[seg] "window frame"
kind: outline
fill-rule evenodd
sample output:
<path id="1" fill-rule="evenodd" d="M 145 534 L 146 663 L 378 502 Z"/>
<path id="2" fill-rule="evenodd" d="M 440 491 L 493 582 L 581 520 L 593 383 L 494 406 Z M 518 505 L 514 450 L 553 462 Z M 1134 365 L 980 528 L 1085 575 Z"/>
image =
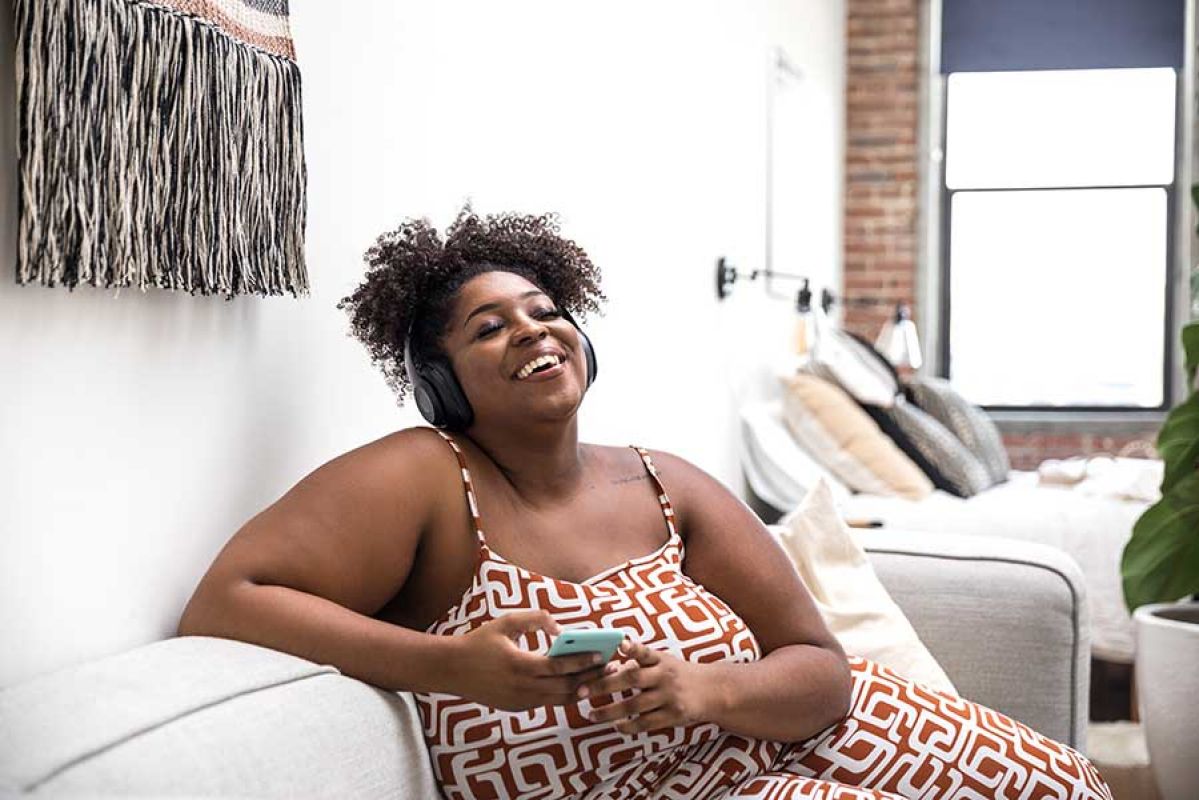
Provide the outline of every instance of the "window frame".
<path id="1" fill-rule="evenodd" d="M 1175 69 L 1173 172 L 1169 184 L 1034 186 L 952 189 L 947 184 L 948 75 L 941 75 L 936 85 L 940 92 L 937 105 L 939 134 L 935 172 L 937 188 L 936 249 L 936 348 L 935 371 L 937 376 L 950 380 L 951 275 L 950 239 L 952 230 L 952 200 L 955 193 L 1125 189 L 1146 188 L 1165 189 L 1166 195 L 1165 297 L 1165 315 L 1162 333 L 1164 360 L 1162 370 L 1162 402 L 1156 406 L 1137 406 L 1108 404 L 1036 405 L 981 405 L 987 412 L 1020 417 L 1034 416 L 1051 419 L 1073 416 L 1098 414 L 1124 418 L 1136 415 L 1154 418 L 1161 416 L 1173 405 L 1178 388 L 1176 372 L 1177 353 L 1175 345 L 1179 324 L 1177 309 L 1178 289 L 1177 285 L 1178 241 L 1176 234 L 1179 173 L 1184 163 L 1184 91 L 1188 91 L 1182 71 Z M 939 31 L 930 44 L 939 52 Z M 924 123 L 932 122 L 925 113 Z"/>

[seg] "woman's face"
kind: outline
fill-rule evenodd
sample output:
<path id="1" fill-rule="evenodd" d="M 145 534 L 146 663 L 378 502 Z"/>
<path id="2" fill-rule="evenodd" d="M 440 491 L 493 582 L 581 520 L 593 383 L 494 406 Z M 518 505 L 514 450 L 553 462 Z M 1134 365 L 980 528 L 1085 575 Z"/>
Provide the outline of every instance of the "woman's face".
<path id="1" fill-rule="evenodd" d="M 509 272 L 493 271 L 480 274 L 464 284 L 455 300 L 443 344 L 454 371 L 474 411 L 475 423 L 526 424 L 534 420 L 564 420 L 575 413 L 586 390 L 586 363 L 576 328 L 559 313 L 556 303 L 525 278 Z"/>

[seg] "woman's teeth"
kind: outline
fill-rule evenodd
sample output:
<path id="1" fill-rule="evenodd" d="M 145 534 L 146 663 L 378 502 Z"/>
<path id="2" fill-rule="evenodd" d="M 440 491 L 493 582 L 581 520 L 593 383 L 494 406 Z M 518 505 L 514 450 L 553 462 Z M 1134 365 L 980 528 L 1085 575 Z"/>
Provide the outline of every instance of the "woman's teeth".
<path id="1" fill-rule="evenodd" d="M 530 362 L 524 366 L 518 371 L 516 376 L 518 380 L 522 380 L 526 378 L 541 366 L 553 366 L 561 363 L 561 359 L 557 356 L 553 355 L 544 355 Z"/>

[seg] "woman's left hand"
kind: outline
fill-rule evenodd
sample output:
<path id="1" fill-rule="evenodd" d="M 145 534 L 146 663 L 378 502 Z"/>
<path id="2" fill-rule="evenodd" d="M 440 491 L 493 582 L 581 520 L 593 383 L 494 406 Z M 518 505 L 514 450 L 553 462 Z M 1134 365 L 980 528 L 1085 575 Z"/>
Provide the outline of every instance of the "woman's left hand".
<path id="1" fill-rule="evenodd" d="M 594 708 L 589 717 L 594 722 L 615 721 L 617 730 L 630 734 L 706 721 L 715 699 L 715 689 L 708 665 L 691 663 L 627 640 L 621 646 L 621 651 L 632 659 L 622 664 L 610 663 L 602 678 L 583 684 L 578 691 L 580 699 L 587 697 L 595 698 L 631 689 L 637 690 L 633 697 Z"/>

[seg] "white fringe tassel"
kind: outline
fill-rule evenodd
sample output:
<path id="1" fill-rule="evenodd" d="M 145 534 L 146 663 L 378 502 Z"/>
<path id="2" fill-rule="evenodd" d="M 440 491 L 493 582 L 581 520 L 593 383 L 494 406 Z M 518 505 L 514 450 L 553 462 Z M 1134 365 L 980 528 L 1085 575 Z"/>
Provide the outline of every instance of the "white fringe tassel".
<path id="1" fill-rule="evenodd" d="M 20 223 L 17 282 L 50 286 L 155 287 L 205 294 L 308 295 L 304 250 L 306 168 L 302 144 L 300 75 L 296 63 L 231 39 L 204 21 L 140 0 L 16 0 L 20 182 Z"/>

